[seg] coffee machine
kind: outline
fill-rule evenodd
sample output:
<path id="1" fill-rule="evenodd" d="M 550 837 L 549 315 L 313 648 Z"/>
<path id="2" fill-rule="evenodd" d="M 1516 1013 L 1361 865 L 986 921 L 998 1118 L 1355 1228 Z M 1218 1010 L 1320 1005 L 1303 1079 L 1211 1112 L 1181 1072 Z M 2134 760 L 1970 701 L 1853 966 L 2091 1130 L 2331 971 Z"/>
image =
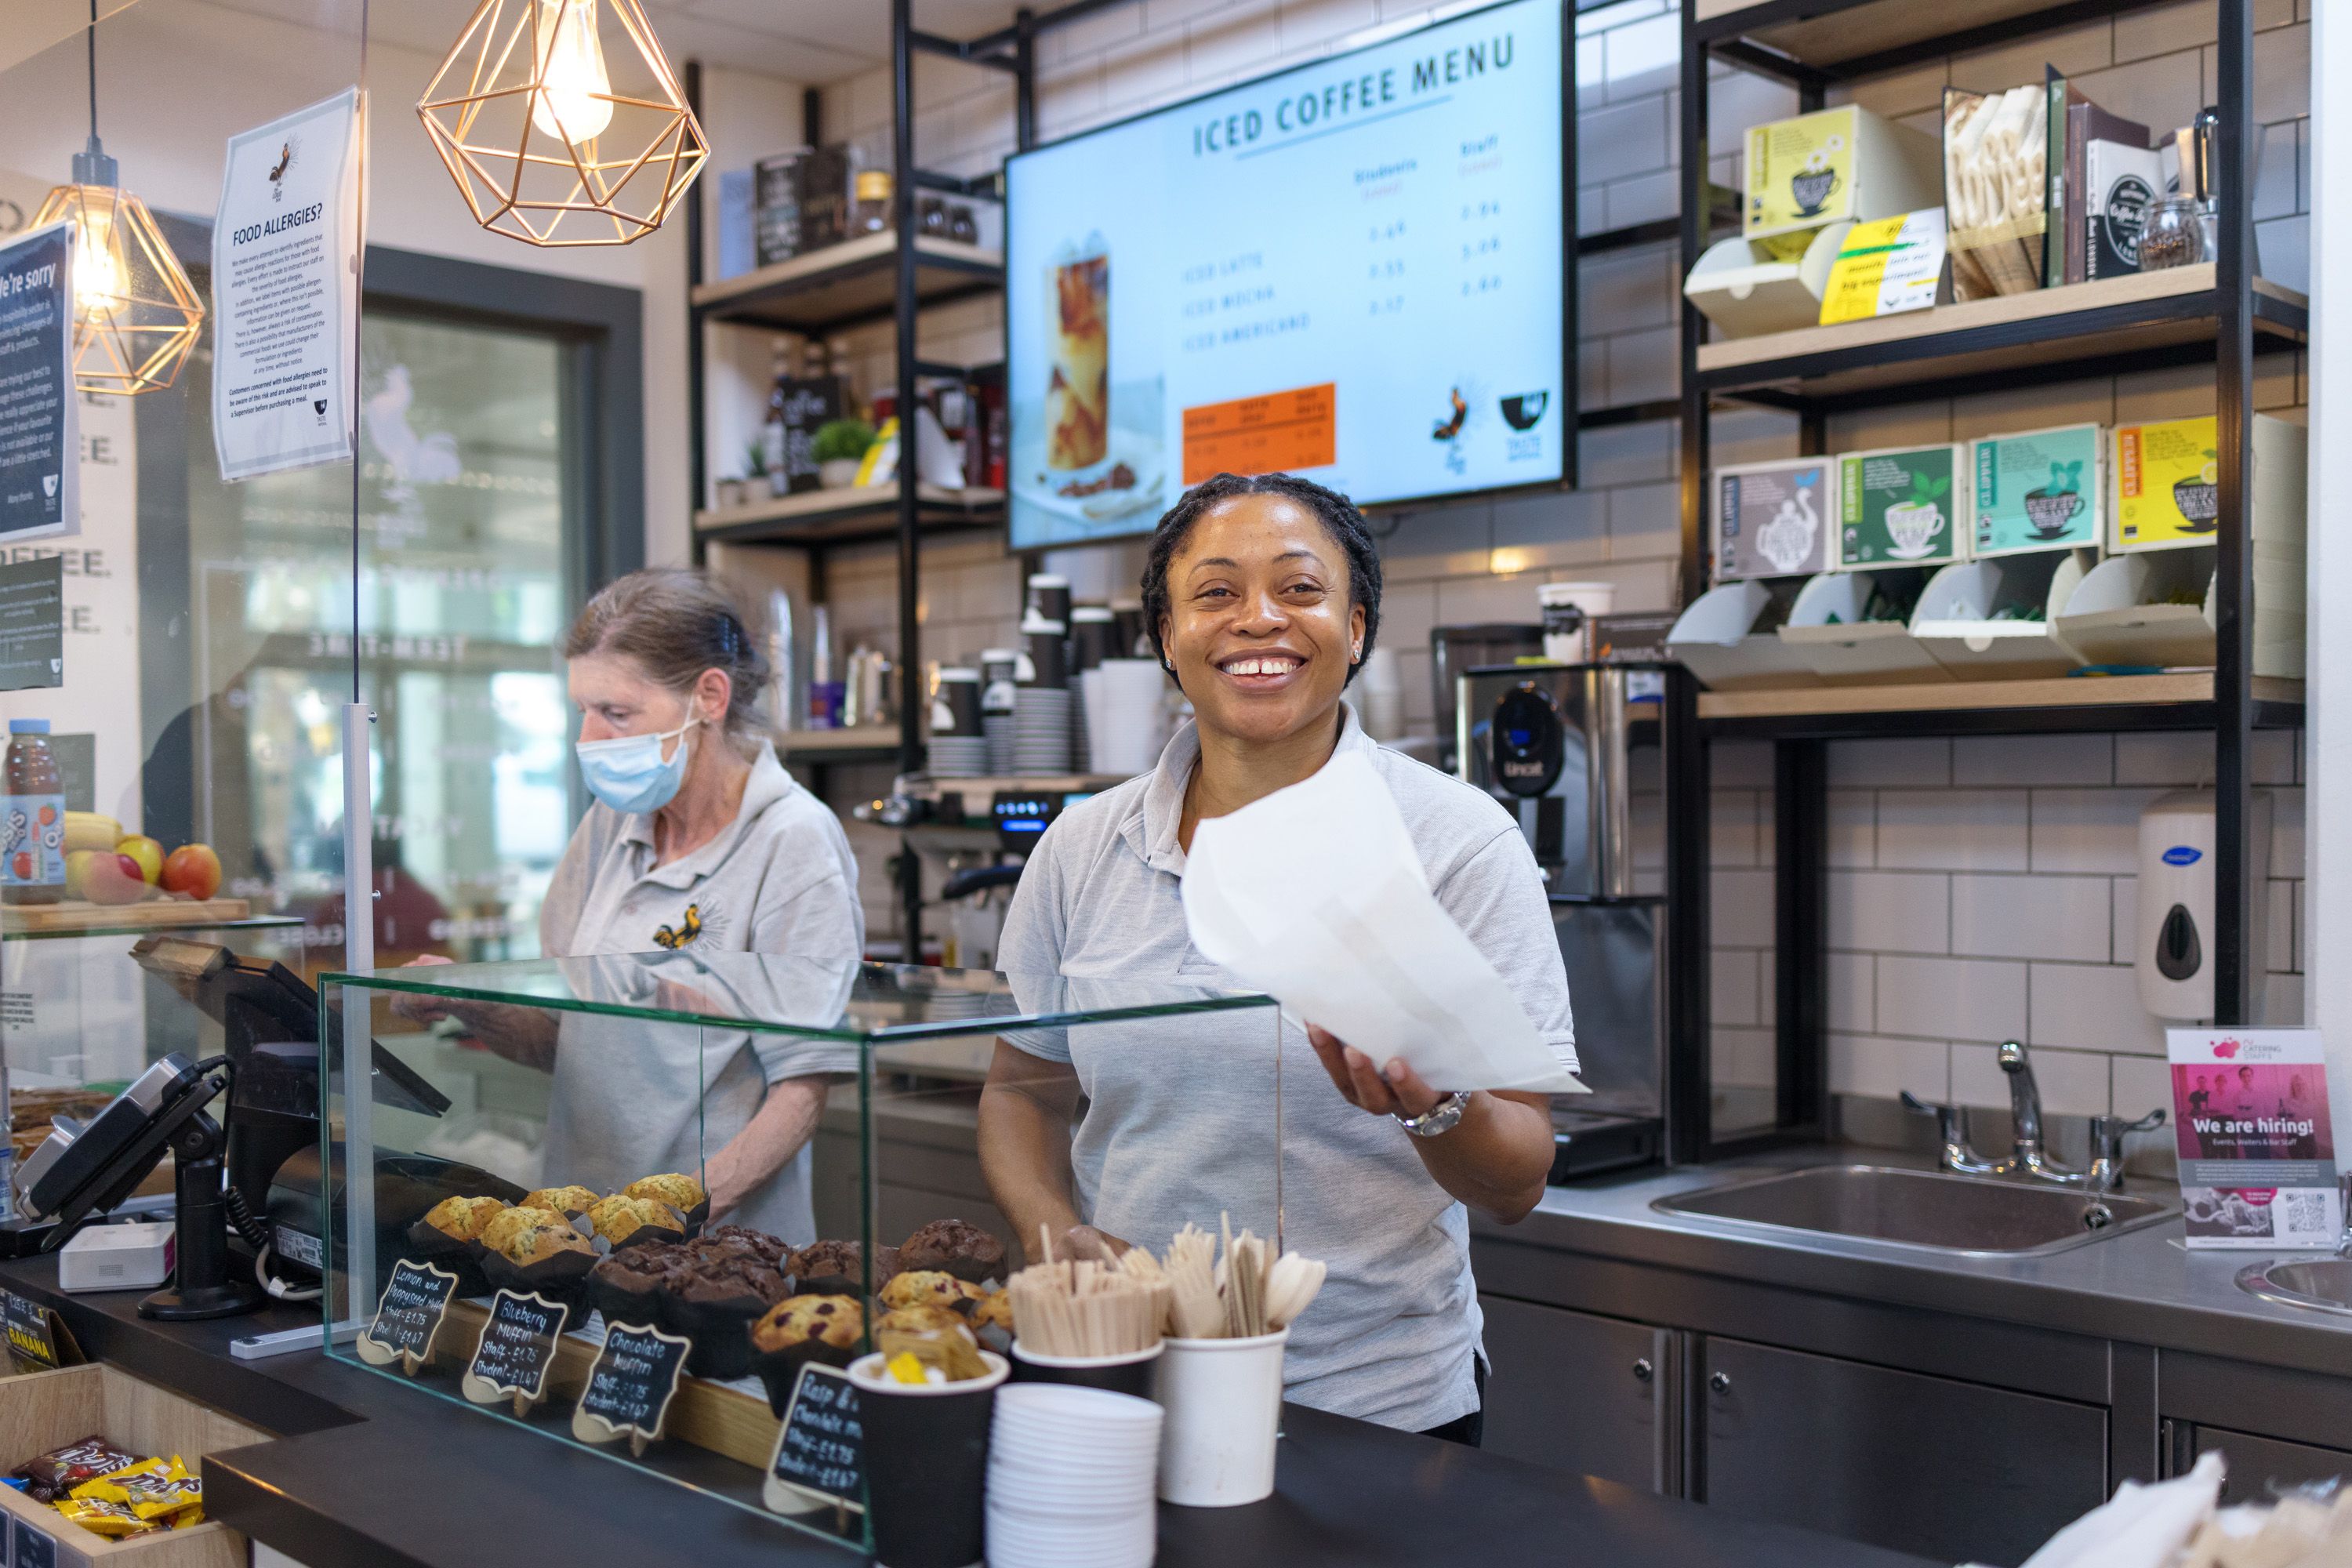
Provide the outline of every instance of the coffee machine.
<path id="1" fill-rule="evenodd" d="M 1661 1160 L 1665 1066 L 1664 723 L 1665 666 L 1517 664 L 1473 668 L 1460 674 L 1455 708 L 1457 776 L 1488 792 L 1516 816 L 1542 871 L 1570 984 L 1581 1079 L 1593 1092 L 1557 1102 L 1553 1183 Z"/>

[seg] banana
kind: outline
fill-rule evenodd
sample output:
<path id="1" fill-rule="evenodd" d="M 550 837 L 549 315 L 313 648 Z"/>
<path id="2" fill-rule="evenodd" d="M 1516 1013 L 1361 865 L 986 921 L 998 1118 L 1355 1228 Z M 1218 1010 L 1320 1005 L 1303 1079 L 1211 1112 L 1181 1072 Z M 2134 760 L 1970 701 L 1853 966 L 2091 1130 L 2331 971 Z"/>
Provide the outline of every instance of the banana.
<path id="1" fill-rule="evenodd" d="M 70 811 L 65 813 L 65 840 L 62 848 L 68 853 L 79 850 L 111 850 L 123 835 L 121 824 L 110 816 L 93 813 Z"/>

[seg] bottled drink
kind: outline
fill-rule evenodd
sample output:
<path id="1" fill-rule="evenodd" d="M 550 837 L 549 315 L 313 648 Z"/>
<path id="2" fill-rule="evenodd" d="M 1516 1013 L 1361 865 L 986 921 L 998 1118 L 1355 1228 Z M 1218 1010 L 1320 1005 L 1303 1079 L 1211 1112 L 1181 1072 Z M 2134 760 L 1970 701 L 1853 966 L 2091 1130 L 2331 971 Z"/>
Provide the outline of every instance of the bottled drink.
<path id="1" fill-rule="evenodd" d="M 0 801 L 0 901 L 16 904 L 55 903 L 63 900 L 66 879 L 64 853 L 65 802 L 61 781 L 47 740 L 50 725 L 47 720 L 16 719 L 9 721 L 10 739 L 5 758 L 5 801 Z"/>

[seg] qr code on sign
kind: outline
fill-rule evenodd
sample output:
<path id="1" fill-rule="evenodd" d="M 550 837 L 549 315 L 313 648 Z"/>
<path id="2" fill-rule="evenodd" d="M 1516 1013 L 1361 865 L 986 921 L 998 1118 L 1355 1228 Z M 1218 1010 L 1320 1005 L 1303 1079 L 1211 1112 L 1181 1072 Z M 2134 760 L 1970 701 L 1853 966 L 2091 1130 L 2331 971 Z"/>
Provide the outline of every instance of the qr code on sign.
<path id="1" fill-rule="evenodd" d="M 2322 1192 L 2283 1192 L 2277 1200 L 2281 1214 L 2276 1233 L 2282 1237 L 2325 1237 L 2327 1225 L 2328 1194 Z"/>

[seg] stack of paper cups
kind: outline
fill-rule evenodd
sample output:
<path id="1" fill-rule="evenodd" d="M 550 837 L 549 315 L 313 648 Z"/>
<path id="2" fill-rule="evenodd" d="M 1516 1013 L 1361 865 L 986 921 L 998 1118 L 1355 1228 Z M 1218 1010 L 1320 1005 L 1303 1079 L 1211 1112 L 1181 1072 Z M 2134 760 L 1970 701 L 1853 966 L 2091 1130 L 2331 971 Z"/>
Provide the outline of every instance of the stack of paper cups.
<path id="1" fill-rule="evenodd" d="M 1096 669 L 1086 672 L 1085 706 L 1091 766 L 1097 773 L 1129 777 L 1152 769 L 1166 741 L 1166 676 L 1157 661 L 1147 659 L 1107 659 Z"/>

